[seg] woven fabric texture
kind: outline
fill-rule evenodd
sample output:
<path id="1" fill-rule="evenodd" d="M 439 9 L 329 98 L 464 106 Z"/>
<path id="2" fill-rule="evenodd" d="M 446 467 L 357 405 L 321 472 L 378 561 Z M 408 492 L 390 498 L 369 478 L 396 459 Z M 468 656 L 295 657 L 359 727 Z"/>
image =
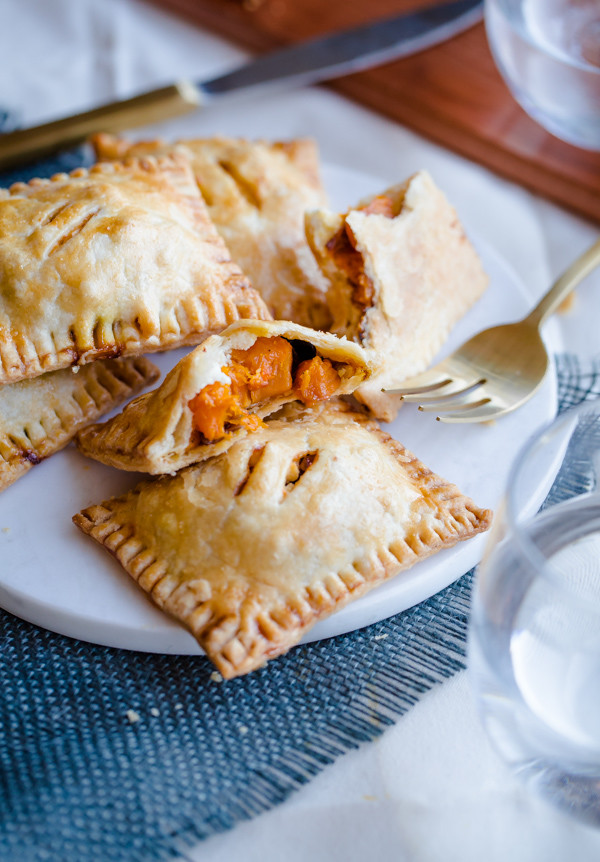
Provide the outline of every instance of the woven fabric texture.
<path id="1" fill-rule="evenodd" d="M 247 677 L 222 683 L 204 658 L 151 655 L 104 648 L 57 636 L 0 611 L 0 859 L 15 862 L 93 862 L 137 862 L 172 858 L 194 842 L 274 806 L 344 752 L 378 736 L 435 685 L 463 668 L 472 573 L 468 573 L 453 585 L 417 607 L 365 629 L 327 641 L 301 646 Z M 572 357 L 559 360 L 560 399 L 562 407 L 600 393 L 600 368 L 583 375 Z M 70 155 L 67 163 L 38 166 L 39 175 L 70 168 L 78 159 Z"/>

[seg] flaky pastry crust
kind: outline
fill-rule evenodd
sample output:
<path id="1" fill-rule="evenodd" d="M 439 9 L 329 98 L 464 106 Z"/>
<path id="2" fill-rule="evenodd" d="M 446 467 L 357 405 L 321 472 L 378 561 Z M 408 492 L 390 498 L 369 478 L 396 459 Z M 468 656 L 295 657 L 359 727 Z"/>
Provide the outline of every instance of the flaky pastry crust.
<path id="1" fill-rule="evenodd" d="M 158 141 L 132 143 L 103 133 L 92 139 L 100 159 L 121 159 L 132 156 L 181 152 L 188 156 L 212 220 L 234 259 L 259 291 L 275 317 L 318 328 L 325 328 L 331 320 L 324 301 L 326 283 L 307 244 L 304 229 L 304 211 L 325 206 L 326 201 L 319 175 L 318 151 L 313 140 L 301 139 L 284 142 L 251 141 L 241 138 L 220 137 L 182 140 L 173 145 Z"/>
<path id="2" fill-rule="evenodd" d="M 379 370 L 354 394 L 381 420 L 392 421 L 400 405 L 400 397 L 380 390 L 401 385 L 403 380 L 424 371 L 444 343 L 453 327 L 485 290 L 488 280 L 475 251 L 466 236 L 455 211 L 427 173 L 422 170 L 404 183 L 365 200 L 345 214 L 317 211 L 307 214 L 306 227 L 308 240 L 329 282 L 327 301 L 333 318 L 332 331 L 356 341 L 372 353 Z M 365 301 L 357 302 L 355 288 L 343 266 L 339 266 L 332 254 L 332 238 L 344 230 L 351 238 L 371 294 Z M 391 213 L 369 212 L 367 208 L 376 198 L 389 200 Z"/>
<path id="3" fill-rule="evenodd" d="M 145 357 L 100 360 L 78 369 L 63 369 L 31 379 L 0 387 L 0 490 L 3 490 L 27 472 L 30 468 L 66 446 L 81 428 L 118 406 L 138 392 L 158 379 L 160 371 Z"/>
<path id="4" fill-rule="evenodd" d="M 282 418 L 272 419 L 257 434 L 239 439 L 226 453 L 168 477 L 142 484 L 124 496 L 88 508 L 74 517 L 75 524 L 110 551 L 157 605 L 186 625 L 225 678 L 249 672 L 293 646 L 317 620 L 330 614 L 368 590 L 432 554 L 488 528 L 491 512 L 481 509 L 361 415 L 340 407 L 300 409 L 288 404 Z"/>
<path id="5" fill-rule="evenodd" d="M 364 351 L 356 344 L 328 333 L 319 332 L 285 321 L 249 321 L 234 322 L 219 335 L 213 335 L 178 363 L 156 390 L 139 397 L 126 406 L 122 413 L 104 423 L 85 428 L 76 439 L 80 451 L 87 456 L 122 469 L 156 474 L 170 473 L 223 452 L 249 431 L 241 427 L 232 431 L 223 439 L 211 442 L 198 440 L 193 430 L 193 413 L 190 403 L 202 388 L 216 381 L 228 382 L 229 378 L 222 370 L 229 362 L 232 350 L 250 348 L 259 337 L 281 337 L 294 342 L 302 342 L 315 348 L 317 355 L 336 362 L 340 376 L 339 385 L 333 395 L 349 394 L 368 377 L 370 370 Z M 286 394 L 258 403 L 253 411 L 262 419 L 296 398 L 295 394 Z"/>
<path id="6" fill-rule="evenodd" d="M 271 317 L 259 296 L 253 291 L 213 227 L 186 159 L 178 157 L 134 160 L 124 164 L 104 164 L 43 180 L 15 184 L 8 190 L 0 190 L 0 384 L 36 376 L 47 371 L 117 355 L 133 355 L 194 343 L 240 317 Z"/>

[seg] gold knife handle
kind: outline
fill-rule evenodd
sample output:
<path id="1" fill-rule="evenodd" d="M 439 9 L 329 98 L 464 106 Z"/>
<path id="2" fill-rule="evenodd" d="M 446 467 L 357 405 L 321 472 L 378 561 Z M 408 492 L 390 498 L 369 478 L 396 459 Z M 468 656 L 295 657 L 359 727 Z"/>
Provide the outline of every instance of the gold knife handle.
<path id="1" fill-rule="evenodd" d="M 102 131 L 116 132 L 169 119 L 191 111 L 199 107 L 201 103 L 201 93 L 195 85 L 187 80 L 128 99 L 107 104 L 86 112 L 27 129 L 0 135 L 0 170 L 5 169 L 40 158 L 57 150 L 79 145 L 91 135 Z"/>

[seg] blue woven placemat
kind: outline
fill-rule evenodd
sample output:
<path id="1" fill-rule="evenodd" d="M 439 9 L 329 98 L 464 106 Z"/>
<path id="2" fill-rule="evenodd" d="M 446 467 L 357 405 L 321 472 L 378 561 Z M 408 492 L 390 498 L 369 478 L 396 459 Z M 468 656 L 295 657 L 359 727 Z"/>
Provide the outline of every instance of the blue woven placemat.
<path id="1" fill-rule="evenodd" d="M 152 655 L 99 647 L 47 632 L 0 611 L 0 859 L 15 861 L 132 862 L 169 859 L 183 852 L 186 846 L 274 806 L 344 752 L 378 736 L 433 686 L 463 668 L 472 573 L 417 607 L 368 628 L 338 638 L 299 647 L 251 675 L 224 683 L 216 680 L 211 665 L 203 658 Z M 600 394 L 600 368 L 583 375 L 573 357 L 561 357 L 558 363 L 561 407 Z M 70 154 L 66 162 L 37 165 L 38 176 L 73 167 L 78 159 Z"/>

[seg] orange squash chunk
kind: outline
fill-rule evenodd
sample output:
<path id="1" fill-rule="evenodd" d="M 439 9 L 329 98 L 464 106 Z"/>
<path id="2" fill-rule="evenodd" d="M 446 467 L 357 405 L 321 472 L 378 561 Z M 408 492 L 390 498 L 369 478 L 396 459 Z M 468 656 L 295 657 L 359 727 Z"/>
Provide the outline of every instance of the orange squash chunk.
<path id="1" fill-rule="evenodd" d="M 263 424 L 259 417 L 246 411 L 249 404 L 290 392 L 292 388 L 292 366 L 293 352 L 291 344 L 282 337 L 259 337 L 249 350 L 232 350 L 232 363 L 222 369 L 230 378 L 231 384 L 216 382 L 204 387 L 189 403 L 193 416 L 194 427 L 210 442 L 226 436 L 226 425 L 241 425 L 251 432 Z"/>
<path id="2" fill-rule="evenodd" d="M 225 427 L 226 423 L 244 426 L 249 431 L 255 430 L 263 424 L 261 419 L 254 414 L 247 413 L 241 406 L 230 385 L 219 382 L 215 382 L 204 387 L 199 394 L 188 403 L 193 413 L 193 422 L 196 429 L 209 441 L 221 439 L 226 435 Z"/>
<path id="3" fill-rule="evenodd" d="M 231 355 L 232 363 L 221 370 L 230 377 L 231 383 L 215 382 L 204 387 L 189 403 L 193 416 L 194 426 L 208 442 L 220 439 L 226 435 L 226 425 L 242 426 L 251 432 L 263 424 L 260 418 L 245 409 L 252 403 L 290 393 L 309 406 L 332 396 L 340 385 L 340 376 L 330 361 L 317 356 L 299 363 L 293 382 L 292 377 L 293 347 L 287 340 L 279 337 L 259 337 L 249 350 L 233 350 Z"/>
<path id="4" fill-rule="evenodd" d="M 259 337 L 248 350 L 232 350 L 232 362 L 242 365 L 249 373 L 247 384 L 250 392 L 250 398 L 252 403 L 271 397 L 275 397 L 290 391 L 292 387 L 292 366 L 293 352 L 291 344 L 282 337 Z M 225 373 L 230 373 L 228 368 Z"/>
<path id="5" fill-rule="evenodd" d="M 356 240 L 349 224 L 345 220 L 341 227 L 330 239 L 326 245 L 335 263 L 346 275 L 353 289 L 352 300 L 364 310 L 372 305 L 374 296 L 374 285 L 364 269 L 364 261 L 362 255 L 356 247 Z M 394 211 L 394 203 L 387 195 L 378 195 L 365 205 L 357 209 L 368 215 L 379 214 L 391 219 L 399 213 Z"/>
<path id="6" fill-rule="evenodd" d="M 249 405 L 251 400 L 249 386 L 250 374 L 249 370 L 239 363 L 235 363 L 228 366 L 223 366 L 222 371 L 230 377 L 231 381 L 231 390 L 232 396 L 235 401 L 241 408 L 245 408 Z"/>
<path id="7" fill-rule="evenodd" d="M 295 396 L 308 406 L 312 406 L 318 402 L 331 397 L 337 389 L 340 383 L 340 376 L 329 360 L 316 356 L 314 358 L 301 362 L 297 368 L 294 389 Z"/>
<path id="8" fill-rule="evenodd" d="M 194 425 L 206 439 L 211 441 L 224 436 L 225 430 L 225 424 L 236 404 L 232 396 L 231 385 L 219 382 L 215 382 L 204 387 L 188 404 L 193 413 L 193 419 Z"/>

